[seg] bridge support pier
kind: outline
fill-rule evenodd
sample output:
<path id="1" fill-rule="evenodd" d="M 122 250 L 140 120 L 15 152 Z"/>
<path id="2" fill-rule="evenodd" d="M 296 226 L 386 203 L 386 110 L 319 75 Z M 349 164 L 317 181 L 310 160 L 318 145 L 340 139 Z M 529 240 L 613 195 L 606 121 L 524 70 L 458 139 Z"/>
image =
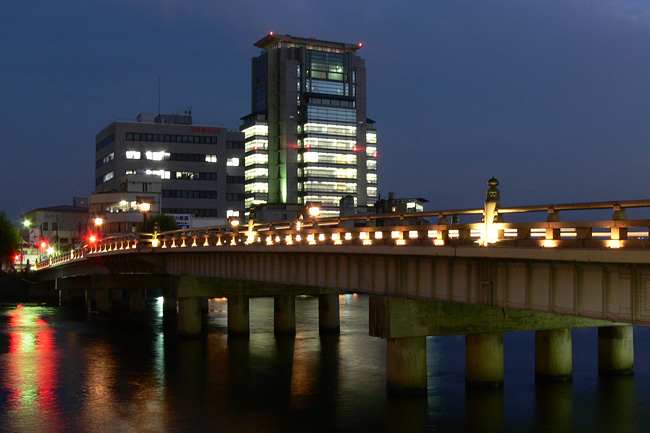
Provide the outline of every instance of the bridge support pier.
<path id="1" fill-rule="evenodd" d="M 563 329 L 545 330 L 535 331 L 535 372 L 537 380 L 564 381 L 570 380 L 572 376 L 572 344 L 571 329 L 565 328 Z"/>
<path id="2" fill-rule="evenodd" d="M 178 329 L 180 333 L 185 334 L 192 335 L 201 333 L 201 298 L 197 297 L 189 297 L 187 298 L 178 298 Z"/>
<path id="3" fill-rule="evenodd" d="M 146 289 L 130 289 L 129 293 L 130 305 L 130 312 L 135 314 L 144 313 L 146 304 Z"/>
<path id="4" fill-rule="evenodd" d="M 274 298 L 274 331 L 277 333 L 295 334 L 296 330 L 295 307 L 295 295 L 276 295 Z"/>
<path id="5" fill-rule="evenodd" d="M 239 296 L 234 296 L 228 297 L 228 333 L 235 335 L 247 335 L 250 333 L 249 320 L 249 296 L 237 295 Z"/>
<path id="6" fill-rule="evenodd" d="M 319 295 L 319 332 L 325 332 L 340 333 L 340 317 L 339 294 L 330 294 L 326 295 Z"/>
<path id="7" fill-rule="evenodd" d="M 70 289 L 60 289 L 59 292 L 59 305 L 70 305 L 72 302 L 72 294 Z"/>
<path id="8" fill-rule="evenodd" d="M 598 327 L 598 366 L 600 374 L 630 374 L 634 372 L 633 325 L 624 325 L 622 326 Z"/>
<path id="9" fill-rule="evenodd" d="M 426 393 L 427 383 L 426 337 L 413 337 L 409 338 L 387 338 L 387 387 L 390 392 L 399 393 Z"/>
<path id="10" fill-rule="evenodd" d="M 111 289 L 107 288 L 96 289 L 96 297 L 97 311 L 100 313 L 112 313 L 112 304 Z"/>
<path id="11" fill-rule="evenodd" d="M 178 311 L 177 298 L 174 290 L 170 288 L 164 288 L 163 293 L 163 316 L 175 315 Z"/>
<path id="12" fill-rule="evenodd" d="M 504 369 L 503 332 L 492 333 L 470 334 L 466 335 L 466 380 L 468 384 L 484 386 L 502 386 L 504 378 Z"/>

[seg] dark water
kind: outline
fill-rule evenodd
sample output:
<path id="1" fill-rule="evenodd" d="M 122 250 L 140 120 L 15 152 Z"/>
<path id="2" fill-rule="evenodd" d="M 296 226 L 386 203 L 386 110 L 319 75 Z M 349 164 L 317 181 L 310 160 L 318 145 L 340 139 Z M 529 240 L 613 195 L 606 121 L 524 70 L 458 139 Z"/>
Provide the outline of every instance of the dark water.
<path id="1" fill-rule="evenodd" d="M 164 328 L 160 305 L 152 301 L 145 316 L 86 317 L 84 313 L 57 307 L 0 305 L 0 430 L 15 432 L 53 432 L 76 431 L 109 432 L 419 432 L 496 431 L 521 432 L 650 432 L 650 334 L 646 328 L 635 328 L 635 372 L 634 376 L 602 378 L 597 375 L 597 336 L 595 330 L 574 330 L 574 375 L 572 383 L 536 384 L 534 378 L 534 334 L 529 332 L 505 334 L 506 377 L 503 389 L 466 389 L 464 379 L 464 337 L 428 337 L 428 394 L 420 397 L 389 397 L 385 389 L 385 341 L 368 336 L 368 297 L 347 295 L 341 298 L 341 335 L 319 335 L 316 298 L 299 298 L 296 303 L 297 329 L 296 337 L 276 337 L 273 332 L 273 301 L 270 297 L 250 300 L 251 338 L 227 338 L 226 300 L 211 300 L 203 336 L 185 339 Z"/>

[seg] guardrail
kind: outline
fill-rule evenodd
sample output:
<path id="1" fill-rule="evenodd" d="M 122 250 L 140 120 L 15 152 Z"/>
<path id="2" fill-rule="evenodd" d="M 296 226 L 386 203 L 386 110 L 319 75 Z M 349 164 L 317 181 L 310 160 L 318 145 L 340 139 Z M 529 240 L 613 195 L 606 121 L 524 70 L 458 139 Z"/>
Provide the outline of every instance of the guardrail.
<path id="1" fill-rule="evenodd" d="M 155 233 L 144 233 L 110 237 L 84 247 L 36 264 L 37 270 L 87 257 L 130 250 L 160 250 L 180 248 L 199 249 L 210 247 L 260 245 L 305 245 L 418 246 L 426 247 L 455 246 L 497 247 L 502 246 L 553 248 L 650 248 L 649 230 L 650 219 L 626 220 L 625 208 L 650 207 L 650 200 L 541 205 L 497 208 L 493 222 L 459 223 L 459 216 L 486 215 L 485 209 L 460 209 L 398 214 L 364 215 L 347 217 L 304 219 L 267 223 L 251 222 L 241 226 L 223 226 Z M 614 212 L 611 220 L 561 222 L 558 212 L 587 210 L 610 209 Z M 547 212 L 546 222 L 503 222 L 503 214 Z M 428 218 L 437 218 L 437 223 L 431 223 Z M 487 232 L 492 232 L 492 238 L 488 239 Z"/>

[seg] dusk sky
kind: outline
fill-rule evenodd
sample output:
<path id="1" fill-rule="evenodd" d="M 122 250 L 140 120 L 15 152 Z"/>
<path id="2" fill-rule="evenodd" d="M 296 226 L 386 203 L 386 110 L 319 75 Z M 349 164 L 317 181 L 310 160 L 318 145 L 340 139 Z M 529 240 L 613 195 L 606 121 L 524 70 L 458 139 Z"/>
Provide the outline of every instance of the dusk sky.
<path id="1" fill-rule="evenodd" d="M 482 207 L 489 177 L 499 178 L 503 206 L 533 204 L 650 198 L 650 2 L 628 0 L 511 0 L 381 1 L 375 2 L 279 0 L 275 2 L 194 0 L 113 0 L 49 2 L 28 0 L 4 3 L 0 21 L 0 123 L 2 150 L 0 207 L 16 222 L 20 214 L 36 208 L 72 203 L 72 196 L 87 196 L 94 190 L 95 134 L 115 120 L 134 120 L 140 112 L 158 112 L 158 77 L 161 81 L 161 111 L 180 113 L 191 107 L 195 124 L 219 125 L 238 130 L 241 117 L 250 112 L 250 59 L 261 51 L 252 45 L 269 32 L 365 45 L 358 52 L 367 62 L 368 116 L 377 122 L 379 191 L 383 198 L 392 190 L 400 197 L 423 197 L 430 201 L 428 209 Z"/>

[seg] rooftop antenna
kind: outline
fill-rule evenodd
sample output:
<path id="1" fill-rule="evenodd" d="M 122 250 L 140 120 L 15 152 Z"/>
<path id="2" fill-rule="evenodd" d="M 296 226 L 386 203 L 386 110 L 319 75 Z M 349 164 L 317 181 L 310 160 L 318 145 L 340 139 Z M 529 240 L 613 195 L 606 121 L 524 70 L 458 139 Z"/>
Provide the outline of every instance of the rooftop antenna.
<path id="1" fill-rule="evenodd" d="M 161 98 L 161 78 L 159 75 L 158 98 L 158 116 L 160 116 L 161 110 L 160 112 Z"/>

